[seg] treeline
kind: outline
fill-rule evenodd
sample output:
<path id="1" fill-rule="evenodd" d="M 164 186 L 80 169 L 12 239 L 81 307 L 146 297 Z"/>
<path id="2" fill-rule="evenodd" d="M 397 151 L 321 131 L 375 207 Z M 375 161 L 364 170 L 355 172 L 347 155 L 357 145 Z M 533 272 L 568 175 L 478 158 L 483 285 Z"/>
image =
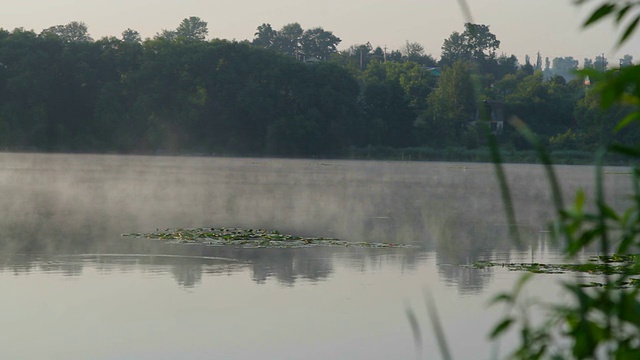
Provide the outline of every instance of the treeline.
<path id="1" fill-rule="evenodd" d="M 48 33 L 37 35 L 33 32 L 17 29 L 11 32 L 0 31 L 0 142 L 3 148 L 51 151 L 180 152 L 293 155 L 298 156 L 319 154 L 328 155 L 353 144 L 361 131 L 358 104 L 359 87 L 354 77 L 344 69 L 334 64 L 325 63 L 309 66 L 290 58 L 246 44 L 221 40 L 207 41 L 187 36 L 160 37 L 142 42 L 124 39 L 104 38 L 97 41 L 76 41 Z"/>
<path id="2" fill-rule="evenodd" d="M 89 35 L 85 24 L 76 22 L 47 29 L 38 34 L 24 29 L 0 30 L 0 147 L 9 150 L 140 153 L 188 153 L 291 156 L 345 156 L 350 149 L 423 147 L 428 148 L 456 147 L 477 148 L 483 145 L 481 106 L 485 100 L 504 103 L 505 118 L 516 114 L 556 149 L 590 150 L 611 140 L 610 129 L 626 112 L 625 108 L 600 109 L 597 98 L 580 78 L 567 82 L 563 76 L 548 76 L 538 63 L 520 65 L 514 56 L 496 55 L 500 43 L 485 25 L 467 24 L 463 33 L 454 32 L 444 43 L 441 59 L 437 61 L 418 44 L 407 42 L 405 49 L 388 51 L 365 44 L 338 51 L 339 38 L 322 28 L 304 29 L 293 23 L 274 31 L 268 23 L 259 26 L 253 41 L 206 40 L 207 23 L 194 16 L 185 20 L 174 30 L 164 30 L 151 39 L 142 40 L 137 32 L 128 28 L 120 38 L 107 37 L 94 41 Z M 529 145 L 506 125 L 499 141 L 514 149 L 526 149 Z M 637 139 L 637 133 L 628 129 L 619 139 Z"/>

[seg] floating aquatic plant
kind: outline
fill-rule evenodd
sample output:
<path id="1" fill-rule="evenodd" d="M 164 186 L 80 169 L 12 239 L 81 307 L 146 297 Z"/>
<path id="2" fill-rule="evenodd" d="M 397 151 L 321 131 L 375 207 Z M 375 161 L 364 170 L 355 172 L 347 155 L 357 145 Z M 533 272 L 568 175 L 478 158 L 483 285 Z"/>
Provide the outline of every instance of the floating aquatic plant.
<path id="1" fill-rule="evenodd" d="M 153 239 L 182 244 L 202 244 L 212 246 L 230 246 L 250 248 L 290 248 L 320 246 L 357 247 L 376 248 L 395 248 L 410 247 L 410 245 L 393 243 L 351 242 L 334 238 L 318 237 L 307 237 L 282 234 L 277 230 L 230 228 L 180 228 L 159 230 L 148 233 L 140 233 L 122 234 L 126 236 Z"/>
<path id="2" fill-rule="evenodd" d="M 526 271 L 534 273 L 547 274 L 560 274 L 570 272 L 576 272 L 587 273 L 593 275 L 612 275 L 616 274 L 629 276 L 640 275 L 640 267 L 635 263 L 636 255 L 622 255 L 615 254 L 609 255 L 593 256 L 589 258 L 587 263 L 573 264 L 556 264 L 534 263 L 503 263 L 487 261 L 477 261 L 464 267 L 475 269 L 485 269 L 495 267 L 507 268 L 510 271 Z M 640 280 L 633 278 L 629 278 L 628 280 L 615 285 L 616 288 L 636 287 L 640 285 Z M 581 287 L 601 287 L 606 285 L 596 282 L 590 282 L 592 283 L 580 284 Z"/>

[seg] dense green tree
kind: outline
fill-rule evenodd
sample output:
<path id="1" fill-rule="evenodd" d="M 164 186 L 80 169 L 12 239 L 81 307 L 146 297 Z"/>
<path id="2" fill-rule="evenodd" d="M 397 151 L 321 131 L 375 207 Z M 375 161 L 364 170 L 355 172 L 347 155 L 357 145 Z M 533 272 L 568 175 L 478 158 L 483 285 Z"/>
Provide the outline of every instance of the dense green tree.
<path id="1" fill-rule="evenodd" d="M 298 22 L 284 25 L 278 32 L 278 37 L 277 37 L 274 45 L 275 49 L 283 53 L 294 57 L 298 59 L 300 52 L 300 42 L 304 33 L 304 31 Z"/>
<path id="2" fill-rule="evenodd" d="M 595 59 L 593 65 L 594 63 L 594 68 L 599 71 L 605 71 L 607 70 L 608 62 L 604 55 L 597 55 Z"/>
<path id="3" fill-rule="evenodd" d="M 592 59 L 588 58 L 584 58 L 583 67 L 585 69 L 592 69 L 594 68 L 594 64 Z"/>
<path id="4" fill-rule="evenodd" d="M 336 53 L 337 49 L 337 45 L 341 42 L 341 39 L 337 37 L 330 31 L 326 31 L 320 27 L 309 29 L 304 31 L 300 40 L 300 47 L 303 55 L 307 58 L 314 57 L 321 60 L 327 60 L 331 54 Z"/>
<path id="5" fill-rule="evenodd" d="M 455 63 L 457 61 L 471 61 L 472 55 L 467 44 L 464 36 L 456 31 L 454 31 L 444 42 L 441 55 L 440 64 L 441 66 Z"/>
<path id="6" fill-rule="evenodd" d="M 490 32 L 488 25 L 465 23 L 465 29 L 463 33 L 453 32 L 444 42 L 440 61 L 441 65 L 450 65 L 458 61 L 483 61 L 490 57 L 495 56 L 495 52 L 500 47 L 500 42 L 493 33 Z"/>
<path id="7" fill-rule="evenodd" d="M 403 56 L 400 50 L 391 50 L 387 56 L 387 61 L 391 61 L 400 62 L 403 60 Z"/>
<path id="8" fill-rule="evenodd" d="M 57 37 L 39 37 L 32 31 L 16 28 L 8 35 L 3 31 L 4 37 L 0 43 L 0 61 L 3 65 L 3 80 L 2 99 L 0 99 L 0 118 L 3 122 L 2 127 L 6 132 L 2 134 L 5 147 L 16 149 L 36 148 L 36 143 L 40 149 L 48 149 L 54 127 L 50 120 L 47 107 L 54 82 L 52 69 L 44 66 L 53 64 L 57 55 L 62 50 L 63 42 Z"/>
<path id="9" fill-rule="evenodd" d="M 634 65 L 633 64 L 633 56 L 628 54 L 625 54 L 620 60 L 620 67 L 625 67 Z"/>
<path id="10" fill-rule="evenodd" d="M 257 29 L 252 44 L 256 46 L 275 50 L 303 61 L 313 58 L 321 60 L 328 60 L 332 55 L 337 53 L 337 45 L 342 41 L 330 31 L 327 31 L 320 27 L 304 30 L 299 23 L 291 23 L 284 26 L 279 30 L 274 30 L 270 24 L 262 24 Z"/>
<path id="11" fill-rule="evenodd" d="M 262 25 L 258 26 L 254 35 L 254 40 L 253 38 L 252 44 L 259 47 L 268 48 L 273 48 L 277 40 L 278 35 L 277 31 L 273 29 L 271 25 L 267 23 L 263 23 Z"/>
<path id="12" fill-rule="evenodd" d="M 522 72 L 527 75 L 531 75 L 533 74 L 535 70 L 533 65 L 531 64 L 529 55 L 525 55 L 525 63 L 521 68 Z"/>
<path id="13" fill-rule="evenodd" d="M 177 28 L 175 32 L 178 38 L 182 38 L 187 40 L 198 41 L 204 41 L 208 33 L 207 22 L 203 21 L 199 17 L 191 16 L 191 17 L 183 19 Z"/>
<path id="14" fill-rule="evenodd" d="M 379 145 L 395 147 L 410 146 L 416 143 L 414 123 L 419 112 L 424 110 L 426 106 L 426 100 L 434 85 L 435 79 L 417 63 L 411 62 L 398 63 L 394 62 L 371 62 L 363 74 L 364 89 L 363 94 L 363 101 L 364 115 L 368 124 L 367 131 L 367 144 L 372 145 Z"/>
<path id="15" fill-rule="evenodd" d="M 429 55 L 425 53 L 424 47 L 420 44 L 416 42 L 412 42 L 406 41 L 405 45 L 402 47 L 401 51 L 403 55 L 403 60 L 409 61 L 428 66 L 435 66 L 436 62 L 434 58 Z"/>
<path id="16" fill-rule="evenodd" d="M 502 54 L 498 57 L 492 56 L 484 60 L 480 63 L 482 69 L 485 74 L 491 74 L 494 80 L 498 80 L 502 78 L 508 74 L 513 74 L 517 72 L 519 68 L 518 60 L 514 55 L 508 56 L 506 54 Z M 533 69 L 531 66 L 531 72 Z"/>
<path id="17" fill-rule="evenodd" d="M 536 70 L 541 62 L 540 54 L 534 66 L 528 56 L 520 67 L 515 56 L 495 55 L 497 46 L 486 26 L 467 25 L 467 34 L 457 34 L 460 38 L 484 35 L 485 41 L 459 41 L 461 51 L 469 59 L 443 67 L 439 79 L 427 68 L 435 64 L 419 44 L 407 42 L 403 53 L 362 44 L 337 52 L 339 38 L 321 28 L 303 30 L 298 23 L 289 24 L 275 32 L 268 23 L 258 27 L 253 42 L 203 41 L 207 24 L 195 17 L 186 19 L 174 30 L 166 31 L 142 42 L 139 33 L 127 28 L 120 38 L 106 37 L 93 41 L 75 25 L 53 27 L 39 34 L 22 29 L 0 30 L 0 145 L 4 148 L 61 151 L 190 152 L 291 156 L 334 156 L 350 146 L 369 146 L 405 147 L 421 144 L 432 146 L 457 146 L 464 143 L 473 130 L 469 125 L 476 117 L 476 102 L 484 99 L 504 101 L 506 116 L 517 115 L 544 138 L 554 139 L 554 145 L 588 148 L 609 140 L 596 136 L 608 130 L 607 124 L 625 113 L 624 107 L 601 115 L 591 96 L 583 98 L 585 90 L 581 81 L 568 81 L 562 76 Z M 295 59 L 313 56 L 324 61 L 317 64 L 305 64 Z M 555 71 L 562 67 L 554 62 Z M 620 134 L 633 137 L 635 133 Z"/>
<path id="18" fill-rule="evenodd" d="M 129 28 L 122 32 L 122 39 L 124 42 L 131 43 L 141 43 L 142 39 L 139 32 L 135 30 Z"/>
<path id="19" fill-rule="evenodd" d="M 536 61 L 536 63 L 534 67 L 534 70 L 542 70 L 542 57 L 539 51 L 537 54 Z"/>
<path id="20" fill-rule="evenodd" d="M 584 150 L 593 151 L 601 147 L 614 141 L 618 141 L 627 144 L 640 142 L 640 129 L 636 126 L 630 126 L 619 132 L 614 131 L 616 124 L 633 110 L 630 106 L 626 106 L 618 105 L 605 109 L 601 105 L 600 96 L 597 91 L 591 89 L 586 92 L 585 96 L 577 101 L 574 110 L 574 115 L 577 120 L 576 128 L 576 132 L 579 137 L 579 142 L 575 145 Z"/>
<path id="21" fill-rule="evenodd" d="M 569 56 L 567 57 L 555 57 L 552 62 L 553 66 L 552 67 L 552 71 L 553 75 L 558 75 L 564 77 L 566 81 L 572 80 L 575 76 L 575 72 L 578 68 L 578 60 L 575 60 L 573 57 Z"/>
<path id="22" fill-rule="evenodd" d="M 358 67 L 361 71 L 367 68 L 370 61 L 374 59 L 373 54 L 373 47 L 368 41 L 366 44 L 352 45 L 348 50 L 350 56 L 356 60 Z"/>
<path id="23" fill-rule="evenodd" d="M 423 142 L 438 146 L 460 143 L 469 123 L 474 120 L 476 105 L 476 98 L 469 65 L 461 61 L 457 61 L 452 66 L 443 68 L 439 81 L 439 86 L 428 96 L 428 111 L 418 120 L 417 125 L 423 132 Z"/>
<path id="24" fill-rule="evenodd" d="M 542 72 L 537 71 L 532 75 L 526 77 L 517 83 L 517 87 L 505 95 L 504 100 L 506 104 L 508 115 L 516 115 L 526 123 L 536 133 L 546 138 L 565 132 L 575 125 L 573 114 L 573 107 L 577 98 L 581 96 L 582 90 L 577 83 L 567 84 L 563 77 L 558 76 L 549 81 L 544 79 Z"/>
<path id="25" fill-rule="evenodd" d="M 323 63 L 311 66 L 303 66 L 298 69 L 303 73 L 290 84 L 290 90 L 286 105 L 287 112 L 281 112 L 276 122 L 267 131 L 267 141 L 271 152 L 283 154 L 303 155 L 307 156 L 316 154 L 335 155 L 337 151 L 354 143 L 353 136 L 357 137 L 362 130 L 358 123 L 358 114 L 356 105 L 359 89 L 357 82 L 344 70 L 334 64 Z M 283 127 L 287 123 L 294 126 Z"/>
<path id="26" fill-rule="evenodd" d="M 154 37 L 154 39 L 163 39 L 171 41 L 176 39 L 177 38 L 177 34 L 175 30 L 162 29 L 161 32 L 157 33 Z"/>
<path id="27" fill-rule="evenodd" d="M 57 36 L 61 39 L 66 42 L 89 42 L 93 41 L 89 34 L 87 25 L 83 22 L 73 21 L 65 25 L 58 25 L 50 27 L 42 31 L 41 36 Z"/>

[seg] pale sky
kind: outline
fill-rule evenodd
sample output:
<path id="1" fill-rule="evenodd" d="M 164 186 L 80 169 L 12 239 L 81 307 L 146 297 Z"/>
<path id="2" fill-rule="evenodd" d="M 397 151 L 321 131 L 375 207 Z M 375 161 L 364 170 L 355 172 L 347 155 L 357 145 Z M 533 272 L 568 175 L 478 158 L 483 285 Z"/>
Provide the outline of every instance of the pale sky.
<path id="1" fill-rule="evenodd" d="M 140 32 L 143 38 L 152 37 L 163 29 L 175 29 L 184 17 L 197 16 L 208 22 L 209 38 L 251 40 L 256 28 L 263 23 L 269 23 L 276 29 L 292 22 L 299 22 L 304 29 L 320 26 L 342 39 L 339 49 L 344 49 L 351 45 L 369 42 L 374 46 L 386 46 L 388 51 L 401 48 L 406 41 L 417 42 L 423 45 L 427 53 L 439 59 L 443 41 L 454 31 L 463 31 L 464 19 L 457 0 L 191 0 L 169 1 L 137 0 L 21 0 L 3 4 L 0 13 L 0 27 L 9 30 L 20 27 L 38 32 L 50 26 L 66 24 L 72 21 L 84 21 L 88 26 L 90 34 L 95 40 L 105 36 L 120 36 L 123 30 L 131 28 Z M 615 51 L 612 44 L 618 36 L 611 21 L 586 31 L 581 29 L 581 24 L 587 16 L 586 7 L 576 7 L 571 0 L 467 0 L 475 23 L 486 24 L 502 43 L 499 52 L 515 55 L 524 63 L 524 55 L 529 54 L 534 62 L 537 51 L 541 52 L 542 57 L 572 56 L 580 61 L 604 53 L 611 65 L 617 64 L 617 59 L 628 53 L 634 56 L 634 62 L 640 62 L 640 31 L 619 50 Z M 592 0 L 596 5 L 600 0 Z"/>

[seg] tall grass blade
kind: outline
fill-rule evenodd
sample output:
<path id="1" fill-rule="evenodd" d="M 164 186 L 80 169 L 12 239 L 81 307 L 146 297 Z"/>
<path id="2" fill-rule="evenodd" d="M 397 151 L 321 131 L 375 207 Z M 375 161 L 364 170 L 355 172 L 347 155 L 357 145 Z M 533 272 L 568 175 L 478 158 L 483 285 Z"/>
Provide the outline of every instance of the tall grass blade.
<path id="1" fill-rule="evenodd" d="M 414 312 L 411 308 L 407 307 L 406 310 L 406 314 L 410 324 L 414 339 L 414 343 L 416 347 L 417 354 L 417 358 L 422 358 L 422 350 L 423 346 L 422 341 L 422 335 L 420 326 L 416 316 Z"/>
<path id="2" fill-rule="evenodd" d="M 509 121 L 525 138 L 529 142 L 533 145 L 538 157 L 543 165 L 552 190 L 552 197 L 556 210 L 559 212 L 564 209 L 564 203 L 558 180 L 554 170 L 552 161 L 549 153 L 539 139 L 528 127 L 522 120 L 516 117 L 512 117 Z"/>
<path id="3" fill-rule="evenodd" d="M 599 212 L 598 220 L 602 235 L 600 236 L 601 244 L 601 250 L 603 254 L 609 254 L 609 243 L 607 223 L 606 219 L 608 218 L 607 212 L 610 211 L 605 201 L 603 178 L 603 163 L 604 151 L 600 150 L 597 155 L 596 166 L 596 202 Z"/>
<path id="4" fill-rule="evenodd" d="M 425 297 L 428 314 L 437 339 L 438 344 L 441 354 L 441 358 L 444 360 L 450 360 L 452 359 L 446 340 L 443 328 L 439 319 L 435 303 L 430 293 L 426 293 Z"/>
<path id="5" fill-rule="evenodd" d="M 488 134 L 490 152 L 492 163 L 494 164 L 496 175 L 498 179 L 498 183 L 500 187 L 502 199 L 509 227 L 509 231 L 511 238 L 515 241 L 517 246 L 520 246 L 521 244 L 513 203 L 509 187 L 504 170 L 496 138 L 494 134 Z"/>
<path id="6" fill-rule="evenodd" d="M 640 15 L 638 15 L 628 26 L 627 28 L 618 42 L 618 46 L 621 46 L 630 36 L 635 30 L 640 20 Z"/>
<path id="7" fill-rule="evenodd" d="M 603 5 L 599 7 L 596 11 L 594 11 L 588 20 L 584 23 L 584 27 L 588 26 L 593 23 L 597 22 L 597 21 L 613 12 L 616 8 L 616 5 L 612 4 L 603 4 Z"/>
<path id="8" fill-rule="evenodd" d="M 463 16 L 465 20 L 465 22 L 470 23 L 474 23 L 472 15 L 470 9 L 466 0 L 458 0 L 459 5 L 463 14 Z"/>

